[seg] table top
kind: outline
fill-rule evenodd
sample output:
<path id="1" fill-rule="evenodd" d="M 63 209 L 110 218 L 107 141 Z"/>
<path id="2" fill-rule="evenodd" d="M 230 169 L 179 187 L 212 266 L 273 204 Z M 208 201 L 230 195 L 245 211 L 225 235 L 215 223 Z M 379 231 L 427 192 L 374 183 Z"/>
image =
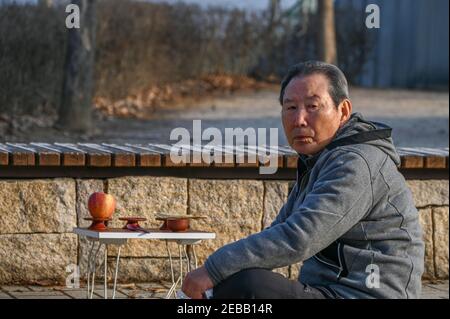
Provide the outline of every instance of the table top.
<path id="1" fill-rule="evenodd" d="M 86 228 L 74 228 L 73 231 L 74 233 L 79 235 L 97 239 L 161 239 L 184 240 L 193 240 L 214 239 L 216 236 L 216 234 L 212 232 L 197 231 L 195 230 L 189 230 L 181 232 L 176 232 L 164 230 L 154 229 L 147 229 L 148 233 L 123 229 L 109 229 L 105 231 L 100 231 L 90 230 Z"/>

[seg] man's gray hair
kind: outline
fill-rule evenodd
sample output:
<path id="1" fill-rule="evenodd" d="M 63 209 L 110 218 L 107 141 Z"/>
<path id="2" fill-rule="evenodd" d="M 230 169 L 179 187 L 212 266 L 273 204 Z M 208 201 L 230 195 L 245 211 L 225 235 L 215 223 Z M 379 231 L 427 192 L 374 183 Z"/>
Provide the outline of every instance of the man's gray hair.
<path id="1" fill-rule="evenodd" d="M 329 93 L 336 107 L 345 99 L 349 99 L 348 83 L 344 73 L 339 68 L 334 65 L 318 61 L 309 61 L 300 63 L 293 66 L 289 69 L 287 74 L 281 84 L 281 89 L 279 101 L 282 106 L 286 88 L 293 78 L 306 76 L 314 74 L 323 74 L 329 81 Z"/>

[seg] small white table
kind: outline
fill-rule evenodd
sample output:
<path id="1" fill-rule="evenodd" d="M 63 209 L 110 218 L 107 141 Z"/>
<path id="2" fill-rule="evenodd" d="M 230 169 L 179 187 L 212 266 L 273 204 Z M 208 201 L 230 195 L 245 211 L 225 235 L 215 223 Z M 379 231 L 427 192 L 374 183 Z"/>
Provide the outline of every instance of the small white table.
<path id="1" fill-rule="evenodd" d="M 180 282 L 182 285 L 183 275 L 183 253 L 186 258 L 186 268 L 188 273 L 191 269 L 192 260 L 186 250 L 186 245 L 191 245 L 194 259 L 194 269 L 198 267 L 197 262 L 197 257 L 195 251 L 195 245 L 206 239 L 215 239 L 216 233 L 191 230 L 180 232 L 176 232 L 154 229 L 148 229 L 147 232 L 126 230 L 124 229 L 110 229 L 106 231 L 96 231 L 85 228 L 74 228 L 73 231 L 77 235 L 86 237 L 92 243 L 89 252 L 87 270 L 87 297 L 92 299 L 95 285 L 95 277 L 97 261 L 101 246 L 105 245 L 104 268 L 104 298 L 107 299 L 107 267 L 108 245 L 115 245 L 119 246 L 115 265 L 113 292 L 112 297 L 114 300 L 116 291 L 118 270 L 120 257 L 120 253 L 122 246 L 126 244 L 129 239 L 145 239 L 164 240 L 166 243 L 166 248 L 170 261 L 172 285 L 167 294 L 166 298 L 170 298 L 172 294 L 175 296 L 175 290 Z M 179 248 L 180 268 L 179 277 L 175 280 L 173 263 L 171 254 L 168 244 L 169 241 L 176 242 Z M 96 242 L 98 245 L 95 250 Z"/>

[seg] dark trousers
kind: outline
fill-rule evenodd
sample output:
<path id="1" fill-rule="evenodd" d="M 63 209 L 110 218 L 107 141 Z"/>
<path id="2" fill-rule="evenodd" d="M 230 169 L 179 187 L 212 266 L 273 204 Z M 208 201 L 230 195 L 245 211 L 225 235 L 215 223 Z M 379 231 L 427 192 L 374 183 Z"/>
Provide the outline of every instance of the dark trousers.
<path id="1" fill-rule="evenodd" d="M 264 269 L 248 269 L 239 272 L 231 276 L 213 288 L 213 299 L 326 299 L 326 295 L 318 289 L 310 286 L 305 285 L 296 280 L 289 280 L 280 274 Z"/>

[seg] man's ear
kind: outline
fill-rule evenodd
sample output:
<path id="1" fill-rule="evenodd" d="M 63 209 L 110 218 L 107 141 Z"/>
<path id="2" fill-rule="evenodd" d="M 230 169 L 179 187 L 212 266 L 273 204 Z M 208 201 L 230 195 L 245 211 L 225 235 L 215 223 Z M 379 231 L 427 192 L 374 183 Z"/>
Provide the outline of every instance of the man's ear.
<path id="1" fill-rule="evenodd" d="M 350 118 L 352 113 L 352 104 L 350 100 L 348 99 L 346 99 L 340 104 L 341 112 L 340 126 L 344 125 Z"/>

